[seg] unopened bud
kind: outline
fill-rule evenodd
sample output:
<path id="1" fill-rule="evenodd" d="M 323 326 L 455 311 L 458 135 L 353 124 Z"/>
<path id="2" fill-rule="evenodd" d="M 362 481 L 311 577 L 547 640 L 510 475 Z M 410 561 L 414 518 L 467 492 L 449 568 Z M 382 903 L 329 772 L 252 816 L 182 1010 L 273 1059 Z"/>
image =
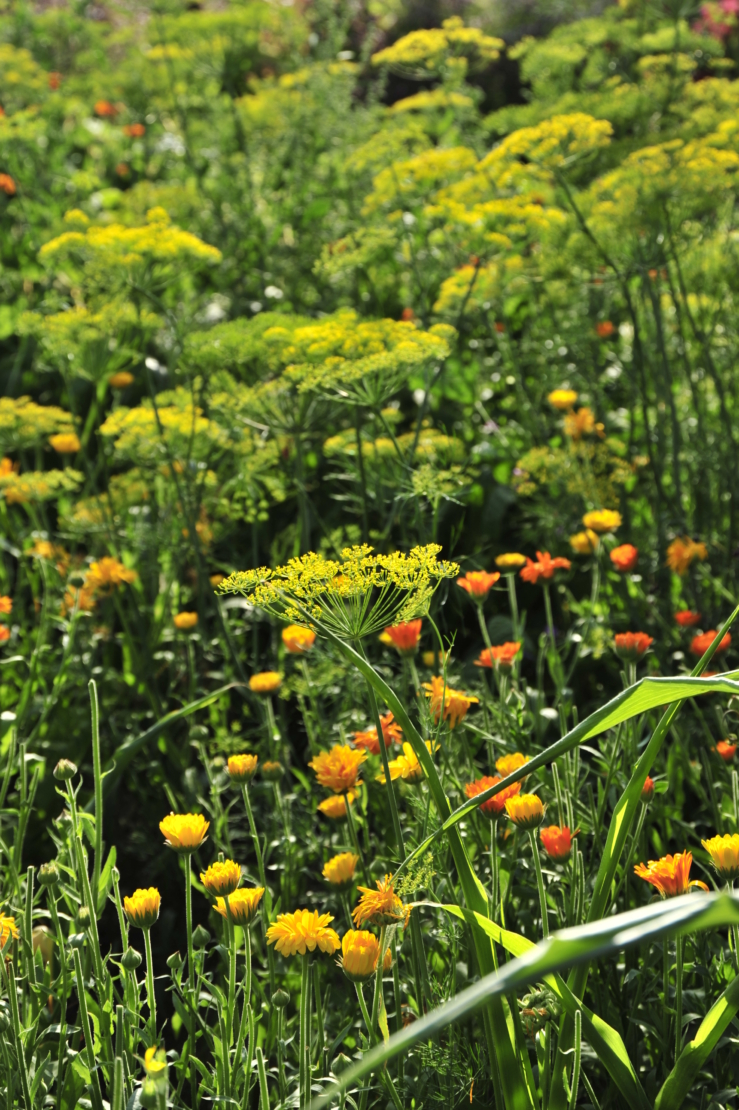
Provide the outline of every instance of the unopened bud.
<path id="1" fill-rule="evenodd" d="M 121 958 L 121 963 L 125 970 L 130 971 L 136 971 L 142 962 L 142 955 L 136 950 L 129 946 L 123 954 Z"/>
<path id="2" fill-rule="evenodd" d="M 166 963 L 169 969 L 175 971 L 179 970 L 184 966 L 184 961 L 179 951 L 176 951 L 167 958 Z"/>
<path id="3" fill-rule="evenodd" d="M 283 765 L 278 761 L 267 761 L 262 766 L 262 775 L 263 779 L 269 782 L 276 782 L 280 780 L 283 774 Z"/>
<path id="4" fill-rule="evenodd" d="M 645 805 L 652 801 L 655 791 L 655 787 L 654 782 L 651 777 L 647 776 L 641 792 L 641 800 Z"/>
<path id="5" fill-rule="evenodd" d="M 89 909 L 85 906 L 81 906 L 78 911 L 75 920 L 75 924 L 78 930 L 81 931 L 88 929 L 91 924 L 91 915 Z"/>
<path id="6" fill-rule="evenodd" d="M 277 989 L 273 994 L 271 998 L 272 1003 L 276 1008 L 281 1009 L 286 1008 L 290 1001 L 290 997 L 289 993 L 282 989 Z"/>
<path id="7" fill-rule="evenodd" d="M 193 932 L 193 942 L 197 948 L 202 948 L 206 946 L 210 940 L 210 933 L 202 925 L 198 925 Z"/>
<path id="8" fill-rule="evenodd" d="M 55 862 L 51 862 L 40 865 L 37 874 L 39 885 L 48 887 L 56 885 L 59 881 L 59 872 Z"/>
<path id="9" fill-rule="evenodd" d="M 70 760 L 62 758 L 56 765 L 53 772 L 54 777 L 59 781 L 66 782 L 70 780 L 77 774 L 78 770 L 77 766 Z"/>
<path id="10" fill-rule="evenodd" d="M 334 1059 L 332 1063 L 332 1070 L 335 1076 L 339 1076 L 352 1065 L 352 1060 L 343 1053 L 339 1053 Z"/>

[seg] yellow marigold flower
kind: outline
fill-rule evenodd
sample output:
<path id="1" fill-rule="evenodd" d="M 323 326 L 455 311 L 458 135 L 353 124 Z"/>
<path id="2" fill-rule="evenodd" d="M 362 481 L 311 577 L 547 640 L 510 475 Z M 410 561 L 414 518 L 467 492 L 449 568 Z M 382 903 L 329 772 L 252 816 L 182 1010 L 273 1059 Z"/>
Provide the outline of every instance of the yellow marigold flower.
<path id="1" fill-rule="evenodd" d="M 9 944 L 10 940 L 15 940 L 19 939 L 19 933 L 14 916 L 5 915 L 0 913 L 0 953 Z"/>
<path id="2" fill-rule="evenodd" d="M 267 941 L 274 944 L 276 950 L 284 956 L 305 955 L 307 951 L 313 952 L 317 947 L 321 951 L 331 955 L 340 947 L 339 935 L 328 925 L 334 919 L 332 915 L 327 913 L 320 915 L 314 910 L 300 909 L 291 913 L 279 914 L 276 921 L 267 931 Z"/>
<path id="3" fill-rule="evenodd" d="M 97 593 L 105 592 L 110 593 L 120 585 L 133 583 L 139 578 L 136 571 L 127 567 L 117 559 L 112 557 L 104 557 L 91 564 L 85 582 L 85 587 Z"/>
<path id="4" fill-rule="evenodd" d="M 234 893 L 238 888 L 241 878 L 241 866 L 232 860 L 213 862 L 200 876 L 201 881 L 208 892 L 213 896 L 225 896 Z"/>
<path id="5" fill-rule="evenodd" d="M 242 927 L 250 925 L 256 916 L 264 891 L 262 887 L 240 888 L 232 893 L 228 898 L 228 904 L 234 923 Z M 214 908 L 224 919 L 227 915 L 224 897 L 218 897 Z"/>
<path id="6" fill-rule="evenodd" d="M 366 930 L 350 930 L 342 937 L 342 950 L 341 965 L 344 972 L 352 982 L 361 983 L 368 981 L 375 973 L 380 950 L 379 941 L 373 934 Z"/>
<path id="7" fill-rule="evenodd" d="M 681 576 L 685 574 L 692 563 L 697 559 L 704 561 L 708 556 L 708 550 L 704 543 L 695 541 L 687 536 L 677 538 L 670 543 L 667 549 L 666 565 L 673 571 Z"/>
<path id="8" fill-rule="evenodd" d="M 597 434 L 603 437 L 604 431 L 603 425 L 595 421 L 595 415 L 588 406 L 580 408 L 577 412 L 569 412 L 564 418 L 564 429 L 566 434 L 575 441 L 579 441 L 584 435 Z"/>
<path id="9" fill-rule="evenodd" d="M 349 889 L 353 883 L 357 864 L 360 856 L 350 852 L 344 852 L 332 857 L 323 868 L 323 877 L 333 886 L 340 890 Z"/>
<path id="10" fill-rule="evenodd" d="M 503 553 L 495 558 L 495 564 L 504 572 L 510 572 L 524 566 L 526 562 L 526 557 L 519 553 L 510 552 L 512 553 Z"/>
<path id="11" fill-rule="evenodd" d="M 539 828 L 544 818 L 545 808 L 539 796 L 528 794 L 520 794 L 507 800 L 505 804 L 507 814 L 517 827 L 528 830 Z"/>
<path id="12" fill-rule="evenodd" d="M 309 650 L 313 647 L 316 637 L 316 633 L 310 629 L 298 625 L 292 624 L 282 630 L 282 641 L 287 651 L 292 654 L 302 654 Z"/>
<path id="13" fill-rule="evenodd" d="M 184 611 L 177 614 L 173 617 L 173 623 L 178 630 L 189 630 L 195 627 L 198 623 L 198 612 Z"/>
<path id="14" fill-rule="evenodd" d="M 330 752 L 321 751 L 308 765 L 315 771 L 318 783 L 337 794 L 345 792 L 362 783 L 357 778 L 360 765 L 367 760 L 367 752 L 362 749 L 354 749 L 347 745 L 334 745 Z"/>
<path id="15" fill-rule="evenodd" d="M 668 855 L 656 861 L 651 859 L 647 865 L 640 863 L 634 867 L 635 874 L 657 888 L 663 897 L 672 897 L 687 893 L 691 887 L 698 886 L 705 890 L 709 890 L 706 884 L 697 880 L 690 882 L 689 877 L 692 861 L 692 852 L 684 852 L 673 855 Z"/>
<path id="16" fill-rule="evenodd" d="M 423 687 L 426 691 L 426 696 L 430 698 L 430 707 L 432 715 L 437 724 L 442 713 L 442 701 L 443 703 L 443 719 L 448 722 L 451 729 L 455 728 L 458 723 L 463 720 L 472 704 L 478 704 L 479 699 L 445 685 L 443 676 L 433 676 L 430 683 L 424 683 Z"/>
<path id="17" fill-rule="evenodd" d="M 81 448 L 81 444 L 78 436 L 74 433 L 58 433 L 49 437 L 49 445 L 60 454 L 73 454 L 78 452 Z"/>
<path id="18" fill-rule="evenodd" d="M 267 671 L 252 675 L 249 680 L 249 686 L 252 692 L 259 694 L 270 694 L 277 691 L 280 687 L 282 682 L 282 676 L 277 672 L 271 671 Z"/>
<path id="19" fill-rule="evenodd" d="M 614 531 L 620 527 L 622 523 L 622 515 L 617 511 L 606 509 L 601 509 L 588 512 L 584 514 L 582 521 L 587 530 L 591 530 L 600 534 Z"/>
<path id="20" fill-rule="evenodd" d="M 150 929 L 158 919 L 161 902 L 161 897 L 157 888 L 151 887 L 145 889 L 141 888 L 134 891 L 133 895 L 124 897 L 124 909 L 132 925 L 145 930 Z"/>
<path id="21" fill-rule="evenodd" d="M 569 536 L 569 542 L 572 549 L 575 553 L 582 555 L 588 555 L 593 553 L 598 549 L 599 539 L 595 531 L 591 529 L 586 530 Z"/>
<path id="22" fill-rule="evenodd" d="M 390 778 L 394 781 L 400 778 L 412 784 L 419 784 L 425 776 L 423 770 L 410 743 L 403 742 L 403 754 L 389 762 Z M 439 748 L 439 744 L 433 745 L 430 740 L 425 742 L 429 754 L 433 755 L 433 752 Z M 385 784 L 386 780 L 385 773 L 381 773 L 376 776 L 377 781 Z"/>
<path id="23" fill-rule="evenodd" d="M 262 766 L 262 776 L 266 781 L 275 782 L 279 781 L 283 774 L 283 765 L 278 761 L 265 761 Z"/>
<path id="24" fill-rule="evenodd" d="M 556 389 L 548 394 L 547 401 L 556 409 L 562 411 L 568 411 L 572 409 L 578 398 L 578 394 L 575 390 L 567 389 Z"/>
<path id="25" fill-rule="evenodd" d="M 205 841 L 209 823 L 201 814 L 177 814 L 171 813 L 160 822 L 159 827 L 165 838 L 165 844 L 176 851 L 185 853 L 195 851 Z"/>
<path id="26" fill-rule="evenodd" d="M 360 886 L 361 897 L 359 903 L 351 913 L 356 926 L 362 926 L 368 924 L 378 926 L 395 924 L 401 921 L 407 922 L 410 912 L 410 907 L 405 906 L 394 890 L 392 875 L 386 874 L 383 880 L 376 880 L 377 890 Z"/>
<path id="27" fill-rule="evenodd" d="M 109 383 L 112 388 L 121 389 L 125 388 L 132 384 L 135 379 L 133 374 L 127 371 L 121 371 L 116 373 L 115 373 L 108 379 Z"/>
<path id="28" fill-rule="evenodd" d="M 500 775 L 504 778 L 511 774 L 529 761 L 528 757 L 519 752 L 516 752 L 504 755 L 497 760 L 495 764 L 496 769 Z"/>
<path id="29" fill-rule="evenodd" d="M 158 1049 L 156 1045 L 152 1045 L 145 1051 L 144 1066 L 144 1070 L 148 1076 L 158 1076 L 166 1069 L 167 1065 L 166 1054 L 163 1049 Z"/>
<path id="30" fill-rule="evenodd" d="M 727 834 L 725 835 L 718 835 L 701 842 L 703 846 L 709 854 L 713 865 L 721 879 L 729 884 L 739 877 L 739 834 Z"/>
<path id="31" fill-rule="evenodd" d="M 322 801 L 318 806 L 318 810 L 325 816 L 333 820 L 341 820 L 346 819 L 347 813 L 347 801 L 350 806 L 356 798 L 356 792 L 350 791 L 345 795 L 332 795 Z"/>
<path id="32" fill-rule="evenodd" d="M 214 588 L 219 585 L 221 582 L 225 580 L 225 575 L 221 573 L 215 573 L 209 576 L 209 582 Z"/>
<path id="33" fill-rule="evenodd" d="M 258 756 L 250 754 L 239 754 L 228 757 L 228 773 L 232 782 L 240 783 L 247 783 L 251 781 L 256 773 L 258 762 Z"/>

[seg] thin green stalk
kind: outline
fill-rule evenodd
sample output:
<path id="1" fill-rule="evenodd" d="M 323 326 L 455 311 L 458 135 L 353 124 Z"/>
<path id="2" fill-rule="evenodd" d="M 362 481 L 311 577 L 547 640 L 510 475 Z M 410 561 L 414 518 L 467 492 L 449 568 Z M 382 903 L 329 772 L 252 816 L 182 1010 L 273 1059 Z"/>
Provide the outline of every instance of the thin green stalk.
<path id="1" fill-rule="evenodd" d="M 188 851 L 184 856 L 185 870 L 185 897 L 188 964 L 188 997 L 189 1025 L 187 1043 L 187 1054 L 192 1057 L 196 1056 L 195 1045 L 196 1011 L 195 984 L 195 966 L 193 941 L 191 881 L 191 855 Z M 189 1063 L 191 1078 L 191 1094 L 193 1108 L 196 1104 L 197 1079 L 194 1068 L 187 1058 L 183 1062 L 183 1069 L 186 1069 Z"/>
<path id="2" fill-rule="evenodd" d="M 529 833 L 533 856 L 538 888 L 542 921 L 542 933 L 544 938 L 549 936 L 548 912 L 544 885 L 537 839 L 537 830 L 531 829 Z"/>
<path id="3" fill-rule="evenodd" d="M 245 782 L 242 786 L 242 795 L 255 851 L 260 882 L 265 892 L 264 897 L 267 917 L 271 916 L 272 903 L 269 888 L 267 884 L 262 853 L 247 787 Z M 266 945 L 266 930 L 265 915 L 260 915 L 262 934 L 267 952 L 270 986 L 270 996 L 275 993 L 276 983 L 274 960 L 274 953 L 272 947 Z"/>
<path id="4" fill-rule="evenodd" d="M 84 1035 L 86 1063 L 91 1076 L 91 1091 L 94 1110 L 103 1110 L 103 1103 L 99 1075 L 95 1059 L 93 1035 L 88 1010 L 79 949 L 73 948 L 73 954 L 77 991 L 79 1003 L 79 1020 Z M 26 1105 L 31 1109 L 30 1095 Z M 25 1071 L 25 1061 L 21 1072 Z M 10 996 L 14 998 L 14 990 Z"/>
<path id="5" fill-rule="evenodd" d="M 64 1081 L 64 1062 L 66 1054 L 66 1012 L 68 995 L 67 968 L 64 940 L 59 917 L 56 898 L 53 887 L 48 887 L 48 899 L 55 935 L 55 940 L 59 950 L 59 959 L 62 981 L 62 997 L 60 1001 L 59 1030 L 59 1043 L 57 1069 L 57 1108 L 61 1110 Z"/>
<path id="6" fill-rule="evenodd" d="M 235 926 L 228 895 L 224 900 L 227 918 L 229 942 L 229 969 L 226 1024 L 227 1043 L 225 1047 L 228 1054 L 232 1040 L 236 985 L 236 961 Z"/>
<path id="7" fill-rule="evenodd" d="M 307 1061 L 307 1044 L 308 1032 L 307 1027 L 308 1001 L 310 970 L 310 953 L 306 952 L 302 957 L 300 1010 L 299 1025 L 299 1110 L 307 1110 L 309 1099 L 309 1083 Z"/>
<path id="8" fill-rule="evenodd" d="M 6 970 L 9 997 L 18 1071 L 20 1072 L 21 1086 L 26 1110 L 32 1110 L 33 1105 L 31 1097 L 28 1071 L 22 1038 L 15 974 L 12 959 L 6 962 L 4 958 L 0 958 L 0 965 L 4 965 Z M 102 1098 L 94 1110 L 102 1110 Z"/>
<path id="9" fill-rule="evenodd" d="M 497 842 L 497 824 L 495 820 L 491 818 L 490 823 L 490 851 L 491 873 L 491 917 L 494 922 L 497 918 L 498 908 L 498 894 L 499 878 L 498 865 Z"/>
<path id="10" fill-rule="evenodd" d="M 146 979 L 147 999 L 149 1010 L 149 1021 L 152 1039 L 152 1043 L 156 1043 L 156 1032 L 157 1026 L 153 960 L 150 933 L 150 928 L 143 929 L 144 937 L 146 960 Z"/>
<path id="11" fill-rule="evenodd" d="M 94 778 L 95 828 L 92 889 L 95 904 L 93 911 L 97 917 L 97 906 L 103 849 L 103 792 L 99 724 L 99 710 L 97 688 L 94 678 L 89 680 L 88 686 L 91 708 L 92 753 Z"/>
<path id="12" fill-rule="evenodd" d="M 259 1110 L 268 1110 L 270 1103 L 264 1059 L 261 1047 L 257 1045 L 256 1052 L 256 1056 L 258 1075 L 260 1093 Z"/>
<path id="13" fill-rule="evenodd" d="M 33 910 L 34 888 L 34 867 L 28 866 L 26 877 L 26 895 L 24 911 L 24 932 L 23 943 L 24 963 L 27 977 L 32 986 L 36 984 L 36 975 L 35 962 L 33 956 Z"/>
<path id="14" fill-rule="evenodd" d="M 675 1008 L 676 1012 L 675 1043 L 675 1062 L 676 1064 L 682 1050 L 682 1009 L 683 975 L 684 938 L 678 936 L 676 939 L 676 1003 Z"/>
<path id="15" fill-rule="evenodd" d="M 318 972 L 318 964 L 313 967 L 314 991 L 317 1026 L 317 1060 L 320 1070 L 320 1075 L 325 1075 L 327 1071 L 327 1067 L 325 1035 L 322 1000 L 321 996 L 320 979 Z"/>
<path id="16" fill-rule="evenodd" d="M 363 881 L 365 886 L 369 885 L 368 871 L 366 866 L 365 859 L 358 841 L 352 809 L 352 805 L 349 800 L 348 796 L 345 796 L 345 805 L 347 824 L 350 833 L 350 837 L 354 851 L 359 857 L 360 864 L 362 871 Z"/>
<path id="17" fill-rule="evenodd" d="M 582 1020 L 582 1012 L 578 1009 L 575 1014 L 574 1029 L 574 1059 L 570 1097 L 568 1106 L 568 1110 L 575 1110 L 578 1094 L 581 1068 Z"/>

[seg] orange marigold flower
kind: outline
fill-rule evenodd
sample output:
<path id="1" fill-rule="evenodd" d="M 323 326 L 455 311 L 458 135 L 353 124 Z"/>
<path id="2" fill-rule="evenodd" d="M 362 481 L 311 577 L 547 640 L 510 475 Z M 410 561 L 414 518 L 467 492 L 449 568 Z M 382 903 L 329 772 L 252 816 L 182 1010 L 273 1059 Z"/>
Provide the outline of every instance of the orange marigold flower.
<path id="1" fill-rule="evenodd" d="M 620 658 L 630 662 L 637 662 L 642 659 L 654 641 L 653 638 L 642 632 L 626 632 L 615 635 L 615 649 Z"/>
<path id="2" fill-rule="evenodd" d="M 571 854 L 572 842 L 572 834 L 568 826 L 560 827 L 556 825 L 552 825 L 540 831 L 540 838 L 544 848 L 551 860 L 562 861 L 567 860 Z"/>
<path id="3" fill-rule="evenodd" d="M 442 711 L 442 701 L 443 703 L 443 719 L 448 722 L 451 729 L 455 728 L 458 723 L 464 719 L 471 705 L 479 703 L 479 699 L 447 686 L 442 676 L 433 676 L 430 683 L 424 683 L 423 687 L 426 692 L 426 696 L 430 698 L 430 709 L 434 719 L 438 724 Z"/>
<path id="4" fill-rule="evenodd" d="M 703 633 L 695 635 L 692 640 L 690 646 L 691 653 L 699 657 L 703 655 L 714 642 L 719 634 L 716 630 L 709 630 Z M 722 653 L 728 649 L 731 644 L 731 635 L 727 632 L 721 640 L 716 650 L 716 654 Z"/>
<path id="5" fill-rule="evenodd" d="M 457 585 L 466 591 L 470 596 L 481 600 L 486 598 L 490 590 L 499 580 L 501 576 L 499 572 L 490 573 L 485 571 L 468 571 L 464 576 L 457 579 Z"/>
<path id="6" fill-rule="evenodd" d="M 615 325 L 609 320 L 596 323 L 596 333 L 601 338 L 608 338 L 615 332 Z"/>
<path id="7" fill-rule="evenodd" d="M 506 811 L 509 817 L 517 827 L 527 830 L 531 830 L 539 827 L 544 819 L 545 809 L 544 805 L 538 796 L 531 794 L 520 794 L 508 799 L 505 804 Z"/>
<path id="8" fill-rule="evenodd" d="M 493 646 L 488 649 L 483 649 L 475 662 L 476 666 L 491 668 L 494 666 L 503 672 L 509 672 L 521 648 L 521 642 L 513 641 Z"/>
<path id="9" fill-rule="evenodd" d="M 360 856 L 350 852 L 345 852 L 332 857 L 323 868 L 322 875 L 331 885 L 340 890 L 347 890 L 353 885 L 356 868 Z"/>
<path id="10" fill-rule="evenodd" d="M 231 781 L 241 784 L 250 782 L 253 778 L 256 772 L 258 763 L 258 756 L 251 754 L 236 754 L 229 757 L 227 767 Z"/>
<path id="11" fill-rule="evenodd" d="M 11 632 L 9 628 L 4 625 L 0 625 L 0 643 L 4 643 L 8 641 L 11 636 Z"/>
<path id="12" fill-rule="evenodd" d="M 730 883 L 739 877 L 739 834 L 718 835 L 701 842 L 711 858 L 712 863 L 720 878 L 725 882 Z"/>
<path id="13" fill-rule="evenodd" d="M 212 863 L 200 876 L 201 881 L 206 890 L 213 896 L 226 896 L 234 893 L 238 888 L 241 878 L 241 866 L 233 860 L 225 860 Z"/>
<path id="14" fill-rule="evenodd" d="M 648 804 L 653 798 L 655 791 L 654 782 L 650 776 L 647 776 L 641 792 L 641 800 L 644 804 Z"/>
<path id="15" fill-rule="evenodd" d="M 576 554 L 585 555 L 593 554 L 598 548 L 599 542 L 599 538 L 596 532 L 590 528 L 586 530 L 569 536 L 569 542 L 571 547 Z"/>
<path id="16" fill-rule="evenodd" d="M 117 559 L 107 556 L 95 561 L 91 564 L 86 578 L 85 587 L 97 593 L 110 593 L 116 588 L 124 584 L 131 584 L 139 578 L 136 571 L 127 567 Z"/>
<path id="17" fill-rule="evenodd" d="M 266 781 L 273 782 L 278 782 L 282 777 L 284 769 L 280 761 L 265 761 L 262 766 L 262 776 Z"/>
<path id="18" fill-rule="evenodd" d="M 287 651 L 292 654 L 303 654 L 313 647 L 316 637 L 316 633 L 310 629 L 295 624 L 291 624 L 282 630 L 281 634 L 283 643 Z"/>
<path id="19" fill-rule="evenodd" d="M 394 890 L 392 875 L 386 874 L 382 880 L 376 880 L 377 891 L 360 886 L 361 897 L 359 903 L 351 913 L 357 928 L 367 924 L 378 926 L 393 924 L 407 920 L 410 913 L 410 908 L 404 905 Z"/>
<path id="20" fill-rule="evenodd" d="M 115 117 L 118 113 L 118 108 L 108 101 L 103 99 L 96 101 L 94 108 L 95 114 L 103 118 L 110 118 Z"/>
<path id="21" fill-rule="evenodd" d="M 173 618 L 173 623 L 178 630 L 190 630 L 197 626 L 198 622 L 198 613 L 191 611 L 183 611 L 176 614 Z"/>
<path id="22" fill-rule="evenodd" d="M 705 543 L 695 541 L 687 536 L 677 538 L 670 543 L 667 549 L 666 565 L 680 576 L 684 576 L 691 564 L 697 559 L 704 561 L 708 556 L 708 551 Z"/>
<path id="23" fill-rule="evenodd" d="M 737 745 L 728 740 L 719 740 L 714 749 L 721 758 L 727 763 L 732 761 L 737 749 Z"/>
<path id="24" fill-rule="evenodd" d="M 2 952 L 11 940 L 18 940 L 20 935 L 16 923 L 15 917 L 0 913 L 0 952 Z"/>
<path id="25" fill-rule="evenodd" d="M 341 966 L 350 981 L 357 983 L 363 983 L 372 978 L 376 969 L 380 950 L 379 941 L 373 934 L 366 930 L 349 930 L 342 939 L 342 951 Z"/>
<path id="26" fill-rule="evenodd" d="M 521 569 L 520 576 L 523 580 L 534 584 L 538 582 L 540 578 L 551 579 L 557 569 L 571 569 L 571 561 L 563 557 L 552 558 L 549 552 L 537 551 L 537 560 L 535 561 L 527 557 L 526 566 Z"/>
<path id="27" fill-rule="evenodd" d="M 205 841 L 209 823 L 201 814 L 177 814 L 171 813 L 163 818 L 159 825 L 160 830 L 164 836 L 166 845 L 178 852 L 189 853 L 195 851 Z"/>
<path id="28" fill-rule="evenodd" d="M 60 454 L 73 454 L 78 452 L 81 448 L 81 444 L 78 436 L 74 433 L 59 433 L 50 436 L 48 441 L 51 447 L 55 449 Z"/>
<path id="29" fill-rule="evenodd" d="M 675 620 L 678 625 L 683 628 L 693 627 L 699 623 L 701 619 L 700 612 L 687 609 L 675 612 Z"/>
<path id="30" fill-rule="evenodd" d="M 626 543 L 613 548 L 609 554 L 612 563 L 616 570 L 622 573 L 630 572 L 635 569 L 638 561 L 638 550 L 634 545 Z"/>
<path id="31" fill-rule="evenodd" d="M 17 191 L 17 186 L 12 176 L 6 173 L 0 173 L 0 190 L 8 196 L 14 196 Z"/>
<path id="32" fill-rule="evenodd" d="M 361 784 L 357 777 L 361 764 L 368 758 L 366 750 L 356 750 L 348 745 L 340 745 L 336 744 L 330 751 L 321 751 L 308 765 L 315 771 L 318 783 L 337 794 L 343 793 Z"/>
<path id="33" fill-rule="evenodd" d="M 56 91 L 60 86 L 62 79 L 62 73 L 55 71 L 53 71 L 48 74 L 48 83 L 51 90 Z"/>
<path id="34" fill-rule="evenodd" d="M 319 915 L 315 910 L 300 909 L 291 913 L 279 914 L 275 923 L 271 925 L 267 931 L 267 940 L 269 944 L 274 944 L 276 951 L 287 957 L 297 954 L 304 955 L 317 949 L 331 956 L 340 946 L 338 934 L 328 926 L 334 919 L 332 915 L 327 913 Z"/>
<path id="35" fill-rule="evenodd" d="M 494 819 L 500 818 L 505 808 L 506 801 L 520 793 L 523 784 L 518 782 L 506 788 L 490 798 L 479 806 L 481 812 Z M 473 798 L 494 786 L 503 780 L 499 774 L 495 776 L 484 776 L 471 783 L 465 784 L 465 791 L 467 798 Z"/>
<path id="36" fill-rule="evenodd" d="M 503 573 L 511 572 L 525 565 L 527 557 L 519 553 L 511 552 L 501 554 L 495 558 L 495 563 Z"/>
<path id="37" fill-rule="evenodd" d="M 332 795 L 325 799 L 318 805 L 318 809 L 322 814 L 330 819 L 338 821 L 346 819 L 347 813 L 347 804 L 352 805 L 356 797 L 355 791 L 350 791 L 345 795 Z"/>
<path id="38" fill-rule="evenodd" d="M 131 896 L 124 897 L 124 909 L 131 923 L 135 926 L 144 930 L 150 929 L 157 920 L 159 915 L 161 900 L 160 893 L 157 888 L 137 889 Z"/>
<path id="39" fill-rule="evenodd" d="M 506 777 L 530 761 L 528 757 L 519 752 L 502 755 L 495 763 L 496 769 L 502 777 Z"/>
<path id="40" fill-rule="evenodd" d="M 0 614 L 4 615 L 8 615 L 12 613 L 13 604 L 12 599 L 8 596 L 0 596 Z"/>
<path id="41" fill-rule="evenodd" d="M 582 522 L 585 527 L 601 534 L 614 531 L 620 527 L 622 523 L 622 517 L 620 513 L 614 510 L 603 509 L 586 512 L 582 518 Z"/>
<path id="42" fill-rule="evenodd" d="M 127 371 L 120 371 L 111 375 L 111 376 L 108 380 L 109 385 L 113 388 L 120 389 L 126 388 L 134 382 L 135 378 L 133 374 Z"/>
<path id="43" fill-rule="evenodd" d="M 396 625 L 384 628 L 384 635 L 388 637 L 400 654 L 413 654 L 417 649 L 420 638 L 422 623 L 421 618 L 407 622 L 402 622 Z"/>
<path id="44" fill-rule="evenodd" d="M 355 746 L 366 749 L 370 754 L 379 755 L 380 751 L 378 736 L 376 727 L 371 727 L 365 730 L 355 731 L 353 735 L 353 742 Z M 399 742 L 402 738 L 402 729 L 395 723 L 393 713 L 388 711 L 380 720 L 385 747 L 389 747 L 392 742 Z"/>
<path id="45" fill-rule="evenodd" d="M 657 888 L 663 897 L 671 897 L 686 894 L 691 887 L 696 886 L 700 887 L 704 890 L 708 890 L 706 884 L 700 881 L 688 881 L 693 858 L 691 852 L 686 851 L 673 855 L 668 855 L 656 861 L 650 860 L 646 865 L 642 863 L 635 866 L 634 870 L 636 875 Z"/>
<path id="46" fill-rule="evenodd" d="M 578 398 L 578 394 L 575 390 L 560 388 L 549 393 L 547 397 L 548 402 L 556 409 L 560 411 L 568 411 L 572 409 Z"/>
<path id="47" fill-rule="evenodd" d="M 564 419 L 564 432 L 572 439 L 577 442 L 585 435 L 596 433 L 602 437 L 604 433 L 603 423 L 596 422 L 595 415 L 589 407 L 585 406 L 574 412 L 568 412 Z"/>
<path id="48" fill-rule="evenodd" d="M 124 125 L 122 129 L 123 133 L 129 137 L 138 138 L 142 137 L 146 131 L 145 125 L 139 122 Z"/>
<path id="49" fill-rule="evenodd" d="M 115 168 L 116 175 L 120 177 L 127 177 L 130 173 L 130 167 L 127 163 L 123 162 L 118 162 Z"/>
<path id="50" fill-rule="evenodd" d="M 228 896 L 228 904 L 234 924 L 244 927 L 250 925 L 255 917 L 265 889 L 259 886 L 253 888 L 240 888 Z M 223 917 L 227 919 L 227 912 L 224 897 L 218 897 L 213 908 Z"/>
<path id="51" fill-rule="evenodd" d="M 282 681 L 282 676 L 277 672 L 271 671 L 267 671 L 252 675 L 249 680 L 249 687 L 252 692 L 259 694 L 270 694 L 275 692 L 280 688 Z"/>

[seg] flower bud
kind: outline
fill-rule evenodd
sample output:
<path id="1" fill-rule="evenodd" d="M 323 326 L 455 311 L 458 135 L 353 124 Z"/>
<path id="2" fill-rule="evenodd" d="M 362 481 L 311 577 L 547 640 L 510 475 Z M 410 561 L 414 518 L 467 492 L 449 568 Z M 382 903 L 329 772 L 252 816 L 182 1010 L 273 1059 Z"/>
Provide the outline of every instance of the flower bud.
<path id="1" fill-rule="evenodd" d="M 166 960 L 167 967 L 171 970 L 176 971 L 180 970 L 184 965 L 184 961 L 179 951 L 175 951 Z"/>
<path id="2" fill-rule="evenodd" d="M 210 940 L 210 933 L 202 925 L 198 925 L 193 932 L 193 943 L 198 948 L 204 948 Z"/>
<path id="3" fill-rule="evenodd" d="M 136 950 L 129 946 L 121 957 L 121 963 L 125 970 L 130 971 L 136 971 L 142 962 L 142 955 Z"/>
<path id="4" fill-rule="evenodd" d="M 645 805 L 652 801 L 655 791 L 654 783 L 651 777 L 647 776 L 641 792 L 641 801 Z"/>
<path id="5" fill-rule="evenodd" d="M 72 948 L 80 949 L 85 946 L 86 934 L 83 932 L 73 934 L 69 938 L 69 943 Z"/>
<path id="6" fill-rule="evenodd" d="M 352 1060 L 343 1053 L 339 1053 L 334 1059 L 332 1063 L 332 1070 L 334 1075 L 339 1076 L 352 1065 Z"/>
<path id="7" fill-rule="evenodd" d="M 289 993 L 282 989 L 277 989 L 273 994 L 271 999 L 272 1003 L 276 1008 L 281 1009 L 286 1008 L 290 1001 L 290 997 Z"/>
<path id="8" fill-rule="evenodd" d="M 78 931 L 82 931 L 88 929 L 91 924 L 91 915 L 89 909 L 85 906 L 81 906 L 78 911 L 75 920 L 75 925 Z"/>
<path id="9" fill-rule="evenodd" d="M 112 881 L 115 885 L 119 884 L 120 880 L 120 874 L 119 869 L 114 865 L 111 870 L 111 875 Z"/>
<path id="10" fill-rule="evenodd" d="M 41 865 L 37 873 L 37 878 L 40 885 L 49 887 L 56 885 L 59 881 L 59 872 L 55 862 L 49 862 Z"/>
<path id="11" fill-rule="evenodd" d="M 60 781 L 66 782 L 70 780 L 77 774 L 78 770 L 77 766 L 70 760 L 62 758 L 56 765 L 53 772 L 54 778 Z"/>
<path id="12" fill-rule="evenodd" d="M 283 774 L 283 765 L 278 761 L 267 761 L 262 766 L 262 775 L 263 779 L 269 782 L 275 782 L 279 781 Z"/>

